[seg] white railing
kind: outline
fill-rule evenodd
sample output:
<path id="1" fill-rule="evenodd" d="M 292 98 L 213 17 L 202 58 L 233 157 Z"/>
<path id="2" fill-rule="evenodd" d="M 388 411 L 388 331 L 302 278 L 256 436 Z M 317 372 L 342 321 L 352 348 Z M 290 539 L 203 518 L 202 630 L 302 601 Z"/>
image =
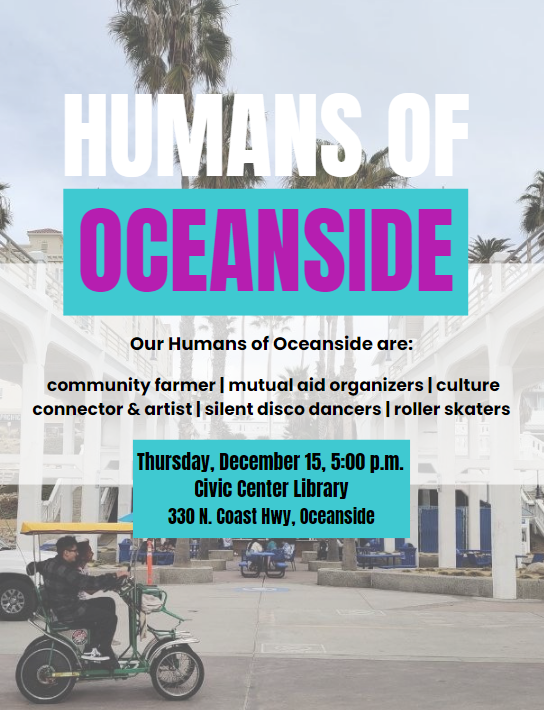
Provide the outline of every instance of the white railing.
<path id="1" fill-rule="evenodd" d="M 534 516 L 533 520 L 540 534 L 544 536 L 544 502 L 540 499 L 535 499 L 534 506 L 532 507 L 532 511 Z"/>
<path id="2" fill-rule="evenodd" d="M 59 478 L 54 487 L 48 500 L 46 501 L 42 501 L 42 522 L 55 522 L 60 516 L 62 493 L 61 485 L 66 485 L 63 480 L 64 479 Z"/>

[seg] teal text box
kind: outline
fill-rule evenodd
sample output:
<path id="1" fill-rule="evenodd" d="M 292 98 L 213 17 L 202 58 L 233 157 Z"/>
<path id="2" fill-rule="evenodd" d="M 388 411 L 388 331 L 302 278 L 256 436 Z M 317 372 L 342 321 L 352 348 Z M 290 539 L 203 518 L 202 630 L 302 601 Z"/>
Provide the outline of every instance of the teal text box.
<path id="1" fill-rule="evenodd" d="M 336 441 L 332 440 L 272 441 L 226 440 L 194 441 L 136 440 L 134 444 L 134 537 L 257 537 L 261 538 L 310 537 L 409 537 L 409 441 L 401 440 Z M 279 470 L 234 470 L 231 465 L 269 465 Z M 237 514 L 224 511 L 243 511 L 239 522 L 234 522 Z M 216 496 L 211 495 L 211 483 L 216 484 Z M 221 462 L 231 467 L 221 470 Z M 304 511 L 327 511 L 323 513 L 308 513 Z M 263 493 L 259 498 L 248 494 Z"/>
<path id="2" fill-rule="evenodd" d="M 468 192 L 464 190 L 294 190 L 269 189 L 244 190 L 64 190 L 64 314 L 69 315 L 258 315 L 284 314 L 289 315 L 467 315 L 468 308 Z M 372 291 L 372 230 L 373 210 L 398 209 L 409 215 L 412 232 L 412 277 L 406 287 L 396 291 Z M 86 213 L 97 208 L 112 210 L 119 218 L 122 244 L 120 278 L 114 287 L 104 292 L 90 290 L 82 280 L 80 249 L 81 222 Z M 273 291 L 259 290 L 258 215 L 262 209 L 275 209 L 281 235 L 283 210 L 298 209 L 298 290 L 283 290 L 276 265 Z M 246 213 L 252 282 L 251 290 L 238 290 L 238 281 L 227 277 L 225 291 L 211 291 L 210 286 L 218 210 L 243 209 Z M 143 274 L 149 276 L 151 256 L 166 256 L 168 260 L 166 280 L 157 291 L 139 291 L 129 281 L 127 275 L 127 223 L 132 213 L 143 208 L 155 209 L 165 216 L 167 227 L 167 241 L 152 242 L 144 227 Z M 305 262 L 318 261 L 322 277 L 328 274 L 328 265 L 305 238 L 305 220 L 310 213 L 321 208 L 334 209 L 342 218 L 343 231 L 335 232 L 322 228 L 323 233 L 340 252 L 344 263 L 344 276 L 338 287 L 327 292 L 311 289 L 306 280 Z M 205 255 L 189 257 L 190 274 L 207 276 L 206 291 L 173 291 L 172 273 L 177 266 L 172 263 L 174 209 L 205 209 L 205 225 L 190 226 L 190 239 L 205 241 Z M 434 257 L 436 275 L 452 275 L 452 291 L 419 291 L 419 222 L 421 210 L 449 210 L 452 224 L 435 226 L 436 241 L 450 240 L 451 255 Z M 350 259 L 349 236 L 350 213 L 354 210 L 365 210 L 364 264 L 361 251 Z M 349 290 L 349 268 L 365 274 L 365 291 Z M 103 267 L 103 235 L 99 234 L 96 272 L 101 276 Z M 389 227 L 389 275 L 394 273 L 393 228 Z M 234 250 L 231 239 L 229 263 L 233 264 Z"/>

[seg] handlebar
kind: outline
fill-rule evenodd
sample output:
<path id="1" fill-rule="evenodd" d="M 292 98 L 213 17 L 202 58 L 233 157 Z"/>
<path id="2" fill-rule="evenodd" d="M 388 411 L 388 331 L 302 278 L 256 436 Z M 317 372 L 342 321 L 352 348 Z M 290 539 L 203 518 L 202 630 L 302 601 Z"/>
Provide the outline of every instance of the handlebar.
<path id="1" fill-rule="evenodd" d="M 131 575 L 127 577 L 120 577 L 115 580 L 112 589 L 114 591 L 121 595 L 126 593 L 133 588 L 134 579 Z"/>

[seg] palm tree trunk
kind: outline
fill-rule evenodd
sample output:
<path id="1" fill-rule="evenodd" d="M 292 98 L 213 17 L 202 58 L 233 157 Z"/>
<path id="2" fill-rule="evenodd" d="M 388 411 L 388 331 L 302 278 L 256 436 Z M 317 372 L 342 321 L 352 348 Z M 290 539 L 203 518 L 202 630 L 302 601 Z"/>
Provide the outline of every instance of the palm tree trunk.
<path id="1" fill-rule="evenodd" d="M 343 366 L 343 376 L 347 378 L 353 378 L 355 374 L 355 358 L 352 350 L 346 350 L 345 352 Z M 353 316 L 344 316 L 345 334 L 351 338 L 354 338 L 354 320 Z"/>
<path id="2" fill-rule="evenodd" d="M 306 339 L 306 328 L 307 316 L 302 316 L 303 330 L 303 339 Z M 300 363 L 301 370 L 304 366 L 304 361 L 305 351 L 301 349 L 301 365 Z"/>
<path id="3" fill-rule="evenodd" d="M 267 376 L 269 383 L 272 379 L 272 357 L 273 325 L 273 316 L 270 316 L 269 327 L 269 344 Z M 268 413 L 268 438 L 272 440 L 272 416 L 270 410 Z"/>
<path id="4" fill-rule="evenodd" d="M 331 379 L 335 376 L 335 362 L 336 352 L 334 348 L 328 351 L 327 364 L 327 377 Z M 328 334 L 329 338 L 333 341 L 336 339 L 338 323 L 338 316 L 332 316 L 327 318 L 328 322 Z"/>
<path id="5" fill-rule="evenodd" d="M 209 553 L 213 539 L 201 538 L 199 541 L 199 560 L 209 560 Z"/>
<path id="6" fill-rule="evenodd" d="M 318 368 L 318 378 L 322 378 L 325 377 L 326 371 L 326 365 L 325 352 L 322 347 L 319 351 Z M 323 417 L 317 417 L 317 426 L 319 439 L 323 439 L 326 438 L 326 424 Z M 322 343 L 325 337 L 325 316 L 319 316 L 319 338 Z"/>
<path id="7" fill-rule="evenodd" d="M 318 377 L 325 377 L 325 353 L 322 348 L 319 352 L 318 370 L 319 368 Z M 319 316 L 319 339 L 322 340 L 325 338 L 325 316 Z"/>
<path id="8" fill-rule="evenodd" d="M 335 376 L 335 372 L 336 366 L 335 362 L 336 352 L 334 348 L 328 351 L 327 366 L 327 378 L 329 382 L 332 381 Z M 328 318 L 329 331 L 328 336 L 333 342 L 336 338 L 338 322 L 338 316 L 332 316 Z M 335 431 L 337 423 L 334 417 L 328 417 L 326 424 L 327 435 L 326 438 L 331 439 L 335 439 Z"/>
<path id="9" fill-rule="evenodd" d="M 342 561 L 342 569 L 348 571 L 354 571 L 357 569 L 356 548 L 355 539 L 351 538 L 344 538 L 343 556 Z"/>
<path id="10" fill-rule="evenodd" d="M 226 359 L 226 351 L 222 350 L 214 350 L 212 357 L 212 380 L 219 383 L 221 377 L 225 375 Z M 212 340 L 222 340 L 227 338 L 228 334 L 226 323 L 227 316 L 211 316 L 212 324 Z M 213 440 L 219 438 L 217 434 L 221 420 L 214 416 L 211 421 L 210 433 Z M 216 394 L 217 398 L 220 403 L 224 400 L 224 396 L 220 394 Z"/>
<path id="11" fill-rule="evenodd" d="M 193 350 L 187 350 L 180 349 L 180 375 L 181 379 L 192 379 L 193 359 Z M 181 339 L 188 339 L 193 340 L 195 333 L 195 316 L 181 316 L 180 321 L 180 335 Z M 179 438 L 184 439 L 184 434 L 183 429 L 186 424 L 186 419 L 184 422 L 184 417 L 180 417 L 179 424 Z"/>
<path id="12" fill-rule="evenodd" d="M 189 177 L 184 175 L 182 175 L 181 180 L 181 185 L 182 189 L 188 189 L 190 188 L 190 184 Z"/>
<path id="13" fill-rule="evenodd" d="M 190 567 L 190 539 L 182 538 L 178 538 L 176 544 L 174 554 L 174 567 L 182 567 L 186 568 Z"/>
<path id="14" fill-rule="evenodd" d="M 241 380 L 243 383 L 245 374 L 245 350 L 241 350 Z M 245 338 L 245 316 L 241 316 L 241 339 L 244 340 Z M 241 404 L 244 405 L 245 403 L 245 393 L 242 387 L 241 394 Z"/>
<path id="15" fill-rule="evenodd" d="M 348 381 L 353 379 L 356 373 L 355 362 L 355 358 L 352 350 L 347 350 L 345 351 L 342 374 Z M 352 425 L 353 427 L 352 417 L 342 417 L 342 439 L 352 439 Z M 345 335 L 354 338 L 354 320 L 353 316 L 344 316 Z"/>
<path id="16" fill-rule="evenodd" d="M 339 551 L 337 538 L 328 539 L 328 546 L 327 561 L 339 561 Z"/>

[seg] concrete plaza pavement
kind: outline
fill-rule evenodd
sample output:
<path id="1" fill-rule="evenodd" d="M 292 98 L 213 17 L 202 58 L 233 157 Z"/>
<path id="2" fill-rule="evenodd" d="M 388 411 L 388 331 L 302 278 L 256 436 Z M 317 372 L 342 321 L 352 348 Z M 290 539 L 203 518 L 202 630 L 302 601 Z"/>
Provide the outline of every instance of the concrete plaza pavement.
<path id="1" fill-rule="evenodd" d="M 184 625 L 202 641 L 194 647 L 204 661 L 206 676 L 202 690 L 187 703 L 197 710 L 317 710 L 335 708 L 426 710 L 432 708 L 463 710 L 502 709 L 531 710 L 541 704 L 544 667 L 544 602 L 535 601 L 496 601 L 488 599 L 409 593 L 369 589 L 317 587 L 315 573 L 288 570 L 285 579 L 243 579 L 234 563 L 230 563 L 228 571 L 216 573 L 214 584 L 169 586 L 169 608 L 190 620 Z M 154 691 L 148 675 L 129 680 L 78 684 L 63 706 L 91 710 L 119 706 L 147 709 L 164 702 Z M 27 622 L 0 623 L 0 705 L 16 709 L 30 706 L 15 687 L 14 674 L 19 654 L 36 634 Z M 126 620 L 122 604 L 117 638 L 124 638 Z"/>

